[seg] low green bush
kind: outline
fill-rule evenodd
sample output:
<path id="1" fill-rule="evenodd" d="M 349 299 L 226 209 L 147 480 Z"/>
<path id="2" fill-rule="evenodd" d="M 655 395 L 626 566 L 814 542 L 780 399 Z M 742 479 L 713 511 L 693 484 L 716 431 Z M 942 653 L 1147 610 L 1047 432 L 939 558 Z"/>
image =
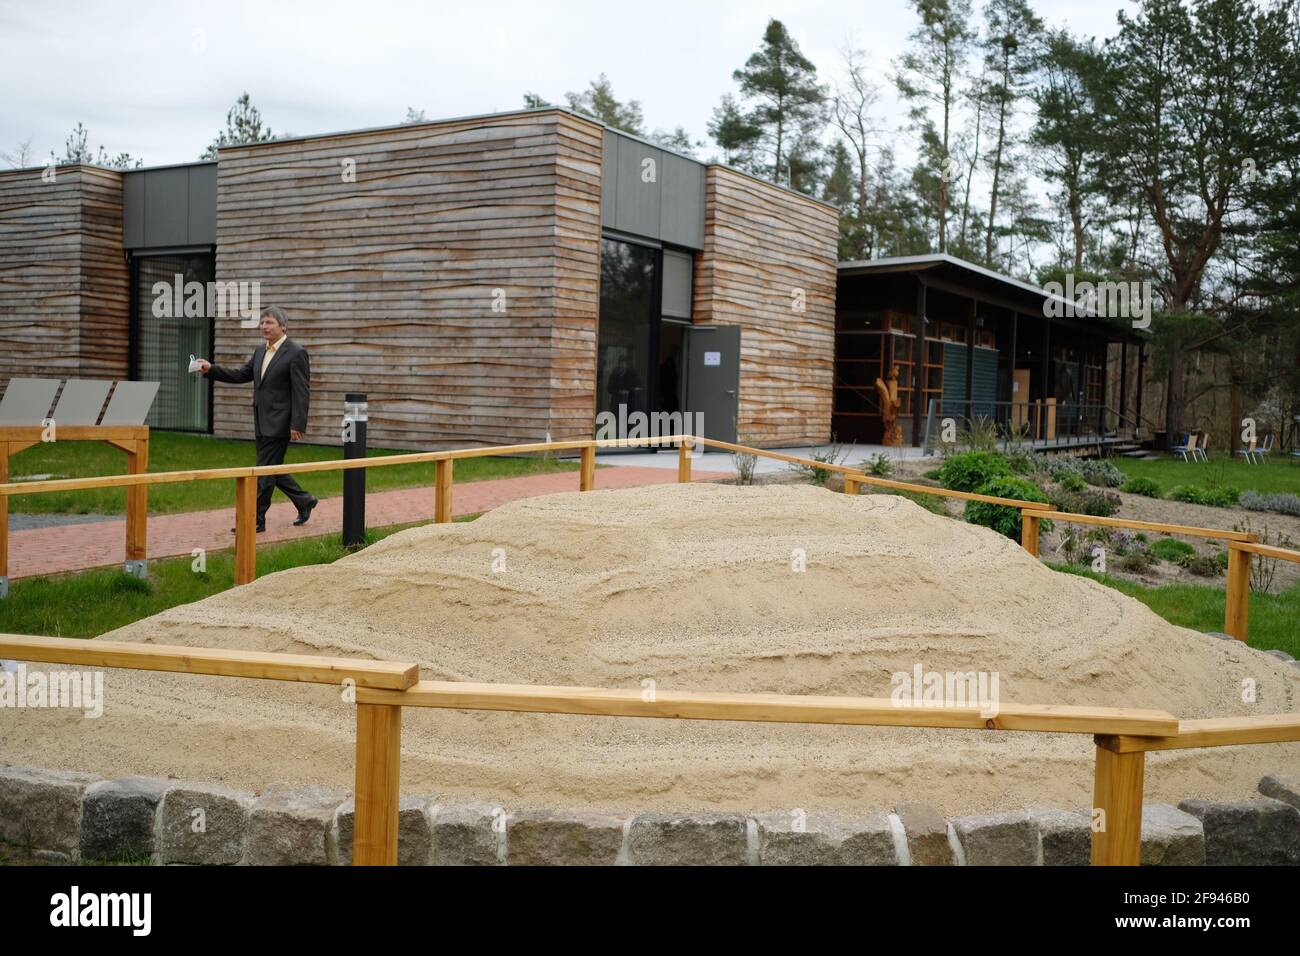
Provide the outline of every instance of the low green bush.
<path id="1" fill-rule="evenodd" d="M 1068 474 L 1063 476 L 1059 484 L 1062 489 L 1069 492 L 1081 492 L 1086 490 L 1089 486 L 1087 482 L 1080 475 Z"/>
<path id="2" fill-rule="evenodd" d="M 1175 563 L 1195 555 L 1195 550 L 1190 544 L 1173 538 L 1166 537 L 1154 542 L 1150 547 L 1151 554 L 1159 559 Z"/>
<path id="3" fill-rule="evenodd" d="M 1124 474 L 1112 461 L 1104 459 L 1092 459 L 1082 461 L 1080 468 L 1083 479 L 1088 483 L 1096 486 L 1117 488 L 1124 484 L 1125 480 Z"/>
<path id="4" fill-rule="evenodd" d="M 1239 490 L 1231 486 L 1211 489 L 1196 486 L 1180 485 L 1170 490 L 1167 497 L 1171 500 L 1200 505 L 1219 507 L 1232 507 L 1237 504 L 1241 494 Z"/>
<path id="5" fill-rule="evenodd" d="M 1118 562 L 1118 566 L 1121 570 L 1131 573 L 1146 573 L 1154 567 L 1155 559 L 1150 552 L 1143 550 L 1133 550 L 1121 557 Z"/>
<path id="6" fill-rule="evenodd" d="M 1051 495 L 1050 502 L 1063 512 L 1105 517 L 1113 516 L 1122 505 L 1122 501 L 1117 494 L 1097 490 L 1073 491 L 1060 489 Z"/>
<path id="7" fill-rule="evenodd" d="M 1152 498 L 1161 498 L 1161 490 L 1157 483 L 1150 479 L 1138 477 L 1129 480 L 1120 486 L 1120 491 Z"/>
<path id="8" fill-rule="evenodd" d="M 1016 541 L 1020 540 L 1022 525 L 1020 509 L 984 502 L 972 501 L 967 503 L 964 513 L 965 519 L 970 523 L 988 527 Z M 1024 479 L 1005 476 L 994 478 L 974 489 L 978 494 L 1021 500 L 1047 503 L 1049 498 L 1035 485 Z M 1040 523 L 1040 533 L 1052 530 L 1052 522 L 1045 520 Z"/>
<path id="9" fill-rule="evenodd" d="M 1193 555 L 1178 562 L 1182 567 L 1194 575 L 1205 577 L 1218 577 L 1223 570 L 1214 556 L 1204 555 Z"/>
<path id="10" fill-rule="evenodd" d="M 887 476 L 893 471 L 893 461 L 889 454 L 884 452 L 875 454 L 863 462 L 860 466 L 873 476 Z"/>
<path id="11" fill-rule="evenodd" d="M 959 491 L 972 492 L 982 485 L 997 478 L 1008 477 L 1012 474 L 1010 466 L 1002 456 L 993 452 L 976 451 L 958 453 L 948 458 L 940 468 L 937 477 L 946 488 Z"/>

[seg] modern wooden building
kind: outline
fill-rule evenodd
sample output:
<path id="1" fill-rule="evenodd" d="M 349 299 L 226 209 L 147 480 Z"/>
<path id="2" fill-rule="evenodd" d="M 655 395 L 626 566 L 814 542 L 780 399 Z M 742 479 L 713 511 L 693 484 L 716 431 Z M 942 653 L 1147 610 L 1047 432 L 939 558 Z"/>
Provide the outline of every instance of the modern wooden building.
<path id="1" fill-rule="evenodd" d="M 248 389 L 216 385 L 184 371 L 191 353 L 228 365 L 245 362 L 259 338 L 248 323 L 190 299 L 189 288 L 255 289 L 260 304 L 287 310 L 291 336 L 310 351 L 313 393 L 309 440 L 337 443 L 345 392 L 364 392 L 369 398 L 369 442 L 375 446 L 431 448 L 589 437 L 598 414 L 701 412 L 707 435 L 765 445 L 810 445 L 830 438 L 836 337 L 836 209 L 721 165 L 700 163 L 562 109 L 545 109 L 289 139 L 221 149 L 217 161 L 121 172 L 82 166 L 0 172 L 0 387 L 13 375 L 155 379 L 163 382 L 150 424 L 238 438 L 252 435 Z"/>
<path id="2" fill-rule="evenodd" d="M 875 382 L 898 367 L 899 420 L 905 442 L 918 446 L 933 439 L 941 419 L 985 418 L 995 423 L 1004 436 L 1034 441 L 1045 447 L 1123 442 L 1133 437 L 1141 417 L 1141 392 L 1128 383 L 1141 381 L 1146 358 L 1144 337 L 1129 328 L 1105 320 L 1038 287 L 948 255 L 935 254 L 839 264 L 836 323 L 836 373 L 833 428 L 839 440 L 874 444 L 882 439 L 882 408 Z M 1116 383 L 1108 394 L 1108 379 Z"/>

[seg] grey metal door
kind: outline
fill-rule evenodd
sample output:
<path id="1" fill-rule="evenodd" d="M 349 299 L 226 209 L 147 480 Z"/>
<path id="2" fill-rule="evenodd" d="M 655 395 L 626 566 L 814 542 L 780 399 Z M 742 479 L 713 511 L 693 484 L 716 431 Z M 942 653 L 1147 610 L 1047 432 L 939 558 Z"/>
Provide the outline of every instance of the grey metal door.
<path id="1" fill-rule="evenodd" d="M 689 328 L 686 340 L 687 355 L 686 410 L 693 413 L 692 427 L 705 437 L 735 443 L 737 438 L 740 346 L 740 326 L 717 326 L 704 328 Z"/>

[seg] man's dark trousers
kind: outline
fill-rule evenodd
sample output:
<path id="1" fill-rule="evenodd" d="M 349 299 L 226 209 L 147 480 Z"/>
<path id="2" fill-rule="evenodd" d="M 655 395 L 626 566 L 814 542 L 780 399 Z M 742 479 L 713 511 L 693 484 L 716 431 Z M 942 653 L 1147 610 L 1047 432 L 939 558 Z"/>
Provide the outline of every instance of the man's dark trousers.
<path id="1" fill-rule="evenodd" d="M 273 476 L 259 476 L 258 481 L 257 510 L 257 524 L 263 524 L 276 486 L 290 499 L 300 512 L 314 501 L 313 496 L 302 488 L 292 475 L 284 474 Z M 290 442 L 290 438 L 257 437 L 256 442 L 256 465 L 261 466 L 283 464 Z"/>

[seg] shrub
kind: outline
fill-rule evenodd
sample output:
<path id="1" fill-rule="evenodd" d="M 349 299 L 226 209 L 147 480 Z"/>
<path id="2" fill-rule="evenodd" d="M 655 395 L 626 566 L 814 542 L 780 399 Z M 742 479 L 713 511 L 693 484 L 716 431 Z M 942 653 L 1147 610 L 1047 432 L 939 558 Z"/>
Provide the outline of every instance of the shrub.
<path id="1" fill-rule="evenodd" d="M 1122 505 L 1122 500 L 1113 493 L 1089 490 L 1076 492 L 1059 490 L 1051 496 L 1050 500 L 1061 512 L 1107 517 L 1114 515 Z"/>
<path id="2" fill-rule="evenodd" d="M 1200 488 L 1192 486 L 1180 485 L 1170 490 L 1167 495 L 1170 500 L 1201 505 L 1206 504 L 1206 491 Z"/>
<path id="3" fill-rule="evenodd" d="M 1035 456 L 1035 471 L 1046 474 L 1054 481 L 1062 481 L 1068 475 L 1077 475 L 1082 477 L 1082 467 L 1079 460 L 1065 455 L 1055 456 Z"/>
<path id="4" fill-rule="evenodd" d="M 1019 475 L 1027 475 L 1032 473 L 1034 469 L 1034 456 L 1031 452 L 1021 449 L 1014 449 L 1004 454 L 1004 456 L 1013 473 Z"/>
<path id="5" fill-rule="evenodd" d="M 991 528 L 999 533 L 1016 541 L 1020 539 L 1022 527 L 1021 513 L 1019 509 L 985 502 L 972 501 L 967 503 L 964 513 L 966 520 L 971 523 Z M 978 494 L 1045 503 L 1049 500 L 1037 486 L 1026 480 L 1002 475 L 989 480 L 975 489 Z M 1050 531 L 1052 526 L 1050 521 L 1043 520 L 1040 524 L 1040 531 Z"/>
<path id="6" fill-rule="evenodd" d="M 877 476 L 887 476 L 893 471 L 893 462 L 891 457 L 886 453 L 877 453 L 862 463 L 862 467 L 872 475 Z"/>
<path id="7" fill-rule="evenodd" d="M 1119 487 L 1124 492 L 1152 498 L 1161 498 L 1160 487 L 1150 478 L 1132 478 Z"/>
<path id="8" fill-rule="evenodd" d="M 757 456 L 750 453 L 737 453 L 732 456 L 738 485 L 753 485 Z"/>
<path id="9" fill-rule="evenodd" d="M 1011 476 L 1011 469 L 1004 458 L 994 452 L 976 451 L 956 454 L 947 459 L 939 470 L 938 479 L 948 489 L 971 492 L 992 480 Z"/>
<path id="10" fill-rule="evenodd" d="M 1195 549 L 1185 542 L 1173 538 L 1165 537 L 1151 545 L 1150 550 L 1153 556 L 1159 559 L 1179 564 L 1183 559 L 1195 556 Z"/>
<path id="11" fill-rule="evenodd" d="M 1238 504 L 1245 509 L 1256 511 L 1268 511 L 1295 516 L 1300 516 L 1300 496 L 1289 493 L 1262 493 L 1252 490 L 1241 491 Z"/>
<path id="12" fill-rule="evenodd" d="M 1073 492 L 1078 492 L 1086 490 L 1089 486 L 1088 484 L 1081 476 L 1072 474 L 1065 474 L 1059 483 L 1061 488 L 1066 491 Z"/>
<path id="13" fill-rule="evenodd" d="M 1082 478 L 1088 483 L 1096 486 L 1117 488 L 1124 484 L 1125 476 L 1113 462 L 1102 459 L 1084 460 L 1080 467 Z"/>
<path id="14" fill-rule="evenodd" d="M 1214 556 L 1193 555 L 1182 560 L 1178 563 L 1186 570 L 1195 575 L 1205 577 L 1217 577 L 1222 573 L 1222 569 Z"/>
<path id="15" fill-rule="evenodd" d="M 1240 497 L 1240 491 L 1234 487 L 1226 486 L 1221 488 L 1214 489 L 1207 492 L 1206 499 L 1207 503 L 1216 507 L 1233 507 L 1237 505 Z"/>
<path id="16" fill-rule="evenodd" d="M 1122 556 L 1118 563 L 1120 569 L 1130 573 L 1144 573 L 1150 571 L 1154 565 L 1155 560 L 1151 553 L 1144 550 L 1134 550 Z"/>
<path id="17" fill-rule="evenodd" d="M 1194 486 L 1178 486 L 1170 490 L 1167 497 L 1171 500 L 1200 505 L 1220 507 L 1231 507 L 1237 504 L 1240 494 L 1239 490 L 1233 487 L 1223 487 L 1211 490 Z"/>

